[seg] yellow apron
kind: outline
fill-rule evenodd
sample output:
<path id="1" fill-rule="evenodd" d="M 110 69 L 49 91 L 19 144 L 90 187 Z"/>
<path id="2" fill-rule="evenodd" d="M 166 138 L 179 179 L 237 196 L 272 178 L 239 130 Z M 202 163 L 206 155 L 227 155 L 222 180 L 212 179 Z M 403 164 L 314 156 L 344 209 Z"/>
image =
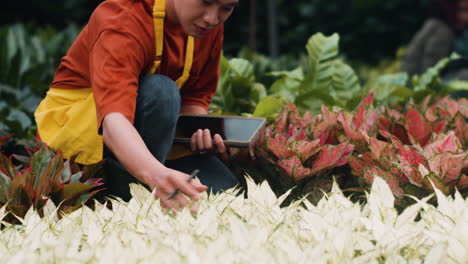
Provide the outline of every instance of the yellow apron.
<path id="1" fill-rule="evenodd" d="M 87 165 L 96 163 L 103 159 L 103 141 L 102 136 L 98 134 L 96 109 L 93 94 L 91 88 L 73 89 L 64 89 L 50 88 L 45 97 L 38 107 L 34 114 L 40 138 L 54 150 L 58 151 L 62 151 L 64 157 L 68 159 L 77 154 L 76 162 Z M 155 0 L 153 8 L 153 15 L 155 38 L 155 60 L 153 66 L 148 74 L 154 73 L 160 64 L 160 60 L 163 50 L 164 23 L 165 11 L 165 0 Z M 177 86 L 181 89 L 189 77 L 193 61 L 194 43 L 194 38 L 188 35 L 186 50 L 185 64 L 182 76 L 176 82 Z M 180 146 L 175 145 L 168 159 L 172 159 L 184 156 L 190 153 L 186 149 Z"/>

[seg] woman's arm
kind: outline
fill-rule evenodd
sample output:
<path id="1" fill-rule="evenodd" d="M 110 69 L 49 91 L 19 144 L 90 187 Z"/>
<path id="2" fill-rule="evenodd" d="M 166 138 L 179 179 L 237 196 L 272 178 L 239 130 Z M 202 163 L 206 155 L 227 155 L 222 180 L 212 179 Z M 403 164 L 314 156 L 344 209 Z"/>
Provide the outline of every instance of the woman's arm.
<path id="1" fill-rule="evenodd" d="M 157 188 L 155 197 L 160 199 L 161 207 L 170 209 L 184 207 L 188 204 L 188 200 L 182 195 L 177 195 L 171 200 L 166 199 L 169 194 L 177 189 L 192 200 L 197 202 L 200 198 L 200 192 L 206 191 L 207 187 L 194 180 L 187 183 L 186 181 L 189 175 L 166 167 L 157 160 L 150 152 L 135 128 L 121 113 L 112 112 L 105 116 L 102 125 L 104 142 L 133 177 L 147 185 L 152 189 Z"/>

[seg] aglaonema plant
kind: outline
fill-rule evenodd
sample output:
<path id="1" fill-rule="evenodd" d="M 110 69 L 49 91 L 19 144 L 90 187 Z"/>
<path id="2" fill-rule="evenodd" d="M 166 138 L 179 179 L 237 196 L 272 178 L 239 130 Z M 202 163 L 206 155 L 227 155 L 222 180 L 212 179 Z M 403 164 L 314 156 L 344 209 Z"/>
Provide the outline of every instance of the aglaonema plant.
<path id="1" fill-rule="evenodd" d="M 44 206 L 50 198 L 58 207 L 58 211 L 59 215 L 73 211 L 80 207 L 85 203 L 99 191 L 98 187 L 102 184 L 100 178 L 93 178 L 99 170 L 102 163 L 82 168 L 72 159 L 64 161 L 60 152 L 56 154 L 44 144 L 39 142 L 37 149 L 27 149 L 29 155 L 25 156 L 13 155 L 9 157 L 0 154 L 0 207 L 5 206 L 9 214 L 6 221 L 14 223 L 18 222 L 19 218 L 23 218 L 31 206 L 41 214 Z M 13 164 L 13 158 L 19 161 L 20 165 Z"/>
<path id="2" fill-rule="evenodd" d="M 292 196 L 307 195 L 312 202 L 318 201 L 323 195 L 322 190 L 327 191 L 331 186 L 334 180 L 330 173 L 335 169 L 348 163 L 348 159 L 354 150 L 354 145 L 347 142 L 338 142 L 334 136 L 336 129 L 336 121 L 337 117 L 324 106 L 322 109 L 323 115 L 312 116 L 310 112 L 301 115 L 294 104 L 289 103 L 284 106 L 274 123 L 268 126 L 258 141 L 255 148 L 255 157 L 261 164 L 260 166 L 270 168 L 266 179 L 270 181 L 272 186 L 277 194 L 281 194 L 293 187 L 297 187 Z"/>
<path id="3" fill-rule="evenodd" d="M 446 97 L 438 100 L 425 99 L 420 105 L 409 103 L 406 107 L 396 108 L 382 108 L 378 117 L 378 133 L 372 135 L 363 130 L 359 130 L 360 138 L 364 138 L 367 144 L 367 148 L 352 156 L 349 163 L 352 169 L 352 174 L 359 179 L 364 186 L 371 184 L 376 175 L 386 180 L 396 197 L 402 202 L 405 198 L 404 194 L 410 194 L 419 197 L 425 196 L 434 191 L 434 187 L 446 194 L 452 194 L 456 188 L 462 192 L 468 189 L 468 153 L 466 149 L 467 128 L 466 119 L 466 99 L 454 100 Z"/>

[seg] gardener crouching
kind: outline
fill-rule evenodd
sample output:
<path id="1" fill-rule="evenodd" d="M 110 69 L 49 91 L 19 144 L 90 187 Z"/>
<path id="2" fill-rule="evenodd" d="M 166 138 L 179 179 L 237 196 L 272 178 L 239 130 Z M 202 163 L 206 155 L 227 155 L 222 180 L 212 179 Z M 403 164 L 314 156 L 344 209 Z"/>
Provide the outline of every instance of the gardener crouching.
<path id="1" fill-rule="evenodd" d="M 106 171 L 110 178 L 107 183 L 108 193 L 128 201 L 131 197 L 128 184 L 137 181 L 146 184 L 151 190 L 157 187 L 155 195 L 163 208 L 174 209 L 185 207 L 191 201 L 199 201 L 201 192 L 210 191 L 215 193 L 237 186 L 238 180 L 217 156 L 199 154 L 207 150 L 225 153 L 226 149 L 219 135 L 211 135 L 209 130 L 199 131 L 192 136 L 192 152 L 188 155 L 172 148 L 176 122 L 179 114 L 207 114 L 209 104 L 218 84 L 220 59 L 223 42 L 223 24 L 233 11 L 239 0 L 107 0 L 98 6 L 60 64 L 47 94 L 35 113 L 40 138 L 56 151 L 61 150 L 67 159 L 79 152 L 76 162 L 87 165 L 106 159 Z M 189 173 L 199 168 L 198 180 L 188 181 Z M 171 199 L 167 198 L 175 189 L 179 192 Z"/>

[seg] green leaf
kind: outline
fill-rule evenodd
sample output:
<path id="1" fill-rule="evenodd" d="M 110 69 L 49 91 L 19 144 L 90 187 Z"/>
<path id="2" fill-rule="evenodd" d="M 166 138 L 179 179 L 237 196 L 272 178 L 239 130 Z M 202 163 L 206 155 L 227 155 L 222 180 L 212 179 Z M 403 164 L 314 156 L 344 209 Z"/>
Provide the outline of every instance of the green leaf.
<path id="1" fill-rule="evenodd" d="M 267 96 L 262 98 L 257 105 L 253 114 L 253 116 L 260 117 L 264 117 L 270 119 L 268 120 L 273 120 L 275 117 L 279 112 L 283 106 L 284 105 L 284 101 L 282 98 L 272 97 Z"/>
<path id="2" fill-rule="evenodd" d="M 7 173 L 10 178 L 13 178 L 16 174 L 14 167 L 10 159 L 0 153 L 0 171 Z"/>
<path id="3" fill-rule="evenodd" d="M 58 181 L 61 183 L 66 183 L 70 181 L 72 173 L 70 166 L 70 160 L 67 160 L 64 164 L 64 170 L 63 170 L 61 178 L 60 177 Z"/>
<path id="4" fill-rule="evenodd" d="M 75 183 L 79 182 L 79 181 L 81 178 L 83 174 L 83 173 L 84 172 L 80 171 L 76 173 L 71 176 L 70 183 Z"/>
<path id="5" fill-rule="evenodd" d="M 4 204 L 8 201 L 9 197 L 9 191 L 8 191 L 10 186 L 11 180 L 9 176 L 0 171 L 0 201 L 3 205 Z"/>
<path id="6" fill-rule="evenodd" d="M 79 182 L 77 182 L 70 184 L 66 184 L 64 185 L 63 194 L 62 200 L 69 200 L 74 198 L 77 196 L 89 191 L 95 187 L 96 186 L 91 185 L 87 185 L 83 183 Z"/>
<path id="7" fill-rule="evenodd" d="M 40 175 L 36 175 L 37 178 L 39 178 L 39 181 L 36 187 L 35 186 L 36 195 L 34 203 L 37 209 L 38 204 L 43 197 L 48 197 L 53 187 L 51 183 L 51 180 L 59 179 L 62 173 L 64 165 L 63 164 L 63 159 L 61 155 L 57 155 L 47 163 L 46 167 Z"/>
<path id="8" fill-rule="evenodd" d="M 294 70 L 289 72 L 288 71 L 278 72 L 274 72 L 270 73 L 274 76 L 282 77 L 273 83 L 269 90 L 272 94 L 283 98 L 287 101 L 293 102 L 298 92 L 298 90 L 304 78 L 304 74 L 302 69 L 303 68 L 299 67 Z"/>
<path id="9" fill-rule="evenodd" d="M 429 68 L 425 73 L 423 73 L 417 82 L 416 86 L 414 87 L 414 91 L 418 92 L 426 90 L 433 89 L 435 85 L 440 84 L 441 82 L 439 77 L 441 72 L 448 64 L 449 63 L 454 60 L 460 58 L 460 56 L 454 53 L 448 57 L 441 60 L 435 65 L 434 66 Z"/>
<path id="10" fill-rule="evenodd" d="M 37 188 L 42 176 L 44 171 L 47 167 L 47 165 L 50 161 L 52 157 L 52 153 L 47 147 L 43 147 L 33 154 L 32 159 L 31 165 L 33 174 L 35 175 L 35 178 L 33 186 L 35 189 Z"/>
<path id="11" fill-rule="evenodd" d="M 246 82 L 246 85 L 250 85 L 251 83 L 255 81 L 253 66 L 250 62 L 244 59 L 236 58 L 232 58 L 234 59 L 229 60 L 231 74 L 230 78 L 234 80 L 241 80 Z"/>
<path id="12" fill-rule="evenodd" d="M 339 35 L 336 33 L 329 37 L 324 36 L 322 33 L 317 33 L 310 38 L 306 46 L 307 51 L 309 56 L 309 67 L 308 72 L 305 79 L 307 80 L 307 86 L 313 89 L 328 88 L 333 74 L 333 59 L 338 55 L 339 49 Z"/>
<path id="13" fill-rule="evenodd" d="M 398 102 L 407 100 L 413 96 L 413 91 L 406 87 L 409 78 L 407 73 L 398 73 L 394 74 L 389 74 L 383 75 L 371 80 L 366 85 L 366 89 L 374 91 L 374 97 L 376 101 L 384 101 L 390 103 Z"/>
<path id="14" fill-rule="evenodd" d="M 266 89 L 264 85 L 259 83 L 254 83 L 251 88 L 250 95 L 251 103 L 253 107 L 256 105 L 259 100 L 267 95 Z"/>
<path id="15" fill-rule="evenodd" d="M 352 68 L 340 60 L 335 60 L 335 71 L 332 77 L 332 88 L 330 92 L 336 102 L 343 108 L 347 108 L 347 102 L 351 101 L 351 100 L 356 97 L 359 98 L 354 100 L 358 102 L 361 97 L 361 86 L 357 76 Z M 347 110 L 352 110 L 358 105 L 355 105 L 350 109 Z"/>

